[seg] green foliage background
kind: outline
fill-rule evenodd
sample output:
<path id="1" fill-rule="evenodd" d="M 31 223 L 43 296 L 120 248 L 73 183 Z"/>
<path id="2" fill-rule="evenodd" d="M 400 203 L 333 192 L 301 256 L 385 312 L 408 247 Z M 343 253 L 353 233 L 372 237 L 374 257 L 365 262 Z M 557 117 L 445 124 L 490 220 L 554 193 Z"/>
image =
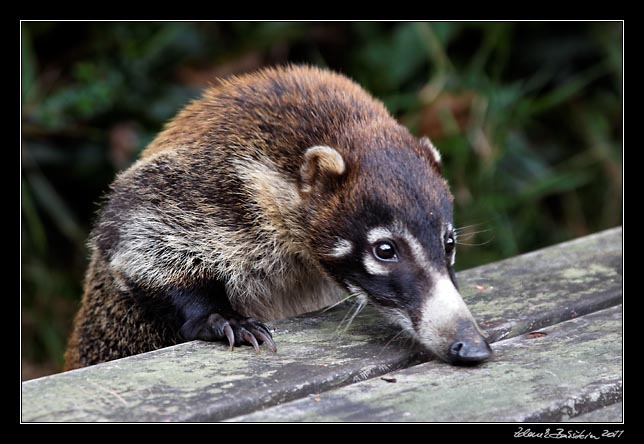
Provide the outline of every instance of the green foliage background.
<path id="1" fill-rule="evenodd" d="M 298 61 L 328 67 L 348 74 L 385 103 L 393 114 L 415 133 L 429 135 L 443 153 L 445 173 L 455 194 L 455 221 L 458 226 L 470 226 L 461 234 L 457 264 L 461 270 L 622 224 L 622 22 L 495 23 L 261 22 L 192 23 L 114 22 L 82 23 L 23 22 L 21 44 L 22 144 L 22 335 L 23 379 L 60 370 L 67 335 L 80 297 L 87 252 L 84 244 L 99 200 L 118 171 L 127 167 L 167 120 L 215 78 L 245 72 L 266 65 Z"/>

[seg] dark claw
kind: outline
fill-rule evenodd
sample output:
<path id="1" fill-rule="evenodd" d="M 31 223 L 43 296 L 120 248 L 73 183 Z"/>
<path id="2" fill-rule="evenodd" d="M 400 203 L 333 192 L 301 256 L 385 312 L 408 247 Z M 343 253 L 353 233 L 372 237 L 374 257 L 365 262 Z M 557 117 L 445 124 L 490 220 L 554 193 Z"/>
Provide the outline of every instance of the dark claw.
<path id="1" fill-rule="evenodd" d="M 235 313 L 227 313 L 225 316 L 218 313 L 211 313 L 209 316 L 196 318 L 189 320 L 181 327 L 180 334 L 184 340 L 189 340 L 198 339 L 206 341 L 223 341 L 228 343 L 231 353 L 236 345 L 249 344 L 253 346 L 256 352 L 260 351 L 259 343 L 266 344 L 271 351 L 276 352 L 277 350 L 275 343 L 267 326 L 258 320 L 251 318 L 246 318 Z"/>
<path id="2" fill-rule="evenodd" d="M 260 330 L 255 328 L 252 332 L 255 336 L 262 340 L 262 343 L 266 344 L 273 353 L 276 353 L 277 351 L 276 345 L 271 336 L 264 333 Z"/>
<path id="3" fill-rule="evenodd" d="M 224 327 L 224 332 L 227 339 L 229 343 L 231 353 L 234 349 L 234 344 L 235 342 L 234 333 L 230 325 L 231 324 L 226 323 Z"/>
<path id="4" fill-rule="evenodd" d="M 262 329 L 268 336 L 272 338 L 272 335 L 269 329 L 265 324 L 261 323 L 258 322 L 258 323 L 257 327 Z"/>
<path id="5" fill-rule="evenodd" d="M 251 344 L 258 353 L 259 351 L 259 345 L 255 337 L 252 333 L 245 329 L 241 329 L 241 335 L 242 339 L 243 339 Z"/>

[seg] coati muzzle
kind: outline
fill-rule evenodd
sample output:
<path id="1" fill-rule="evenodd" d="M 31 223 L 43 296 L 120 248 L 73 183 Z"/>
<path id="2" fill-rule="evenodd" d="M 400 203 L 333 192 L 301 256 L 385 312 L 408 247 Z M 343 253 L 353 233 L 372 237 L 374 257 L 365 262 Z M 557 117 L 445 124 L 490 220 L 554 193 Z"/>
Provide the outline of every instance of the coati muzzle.
<path id="1" fill-rule="evenodd" d="M 453 364 L 475 364 L 490 358 L 492 350 L 479 329 L 473 317 L 453 283 L 447 276 L 442 276 L 437 279 L 429 296 L 423 305 L 420 321 L 416 328 L 416 332 L 421 343 L 442 359 Z"/>

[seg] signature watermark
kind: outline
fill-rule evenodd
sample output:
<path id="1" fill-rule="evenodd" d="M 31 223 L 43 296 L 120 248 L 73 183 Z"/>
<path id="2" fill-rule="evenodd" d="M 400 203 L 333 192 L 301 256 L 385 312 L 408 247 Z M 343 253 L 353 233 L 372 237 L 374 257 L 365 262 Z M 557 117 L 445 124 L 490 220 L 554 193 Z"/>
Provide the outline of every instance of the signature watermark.
<path id="1" fill-rule="evenodd" d="M 552 429 L 548 428 L 543 431 L 533 431 L 529 428 L 518 427 L 518 429 L 514 434 L 514 438 L 530 438 L 553 439 L 562 439 L 585 440 L 590 439 L 597 440 L 601 439 L 620 438 L 624 431 L 622 430 L 603 430 L 600 432 L 596 431 L 578 430 L 560 428 Z"/>

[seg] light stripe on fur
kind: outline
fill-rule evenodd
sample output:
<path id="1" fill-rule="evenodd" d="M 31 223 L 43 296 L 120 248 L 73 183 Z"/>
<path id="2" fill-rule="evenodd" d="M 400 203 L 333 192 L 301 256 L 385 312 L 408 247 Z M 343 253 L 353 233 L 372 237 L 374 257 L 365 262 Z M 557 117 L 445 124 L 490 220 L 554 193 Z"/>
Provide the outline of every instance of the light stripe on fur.
<path id="1" fill-rule="evenodd" d="M 392 231 L 387 228 L 383 227 L 377 227 L 370 230 L 367 234 L 367 238 L 368 242 L 372 244 L 380 240 L 392 239 L 393 235 Z"/>
<path id="2" fill-rule="evenodd" d="M 389 274 L 390 270 L 386 266 L 379 262 L 374 258 L 370 252 L 365 252 L 363 256 L 363 264 L 367 272 L 372 275 L 385 276 Z"/>
<path id="3" fill-rule="evenodd" d="M 110 261 L 113 269 L 139 283 L 150 287 L 161 288 L 170 284 L 179 284 L 188 277 L 203 279 L 216 279 L 225 282 L 228 297 L 240 313 L 263 319 L 277 319 L 319 309 L 339 299 L 344 292 L 326 276 L 322 274 L 308 255 L 296 228 L 292 213 L 299 204 L 299 196 L 295 185 L 285 179 L 274 165 L 245 159 L 236 162 L 235 167 L 249 189 L 242 191 L 254 198 L 257 205 L 263 210 L 257 217 L 257 227 L 252 235 L 242 230 L 235 230 L 223 225 L 215 209 L 187 211 L 176 209 L 172 195 L 159 195 L 164 202 L 164 206 L 140 205 L 122 217 L 129 222 L 118 227 L 119 242 Z M 159 155 L 175 155 L 176 151 L 163 151 L 139 162 L 151 162 Z"/>

